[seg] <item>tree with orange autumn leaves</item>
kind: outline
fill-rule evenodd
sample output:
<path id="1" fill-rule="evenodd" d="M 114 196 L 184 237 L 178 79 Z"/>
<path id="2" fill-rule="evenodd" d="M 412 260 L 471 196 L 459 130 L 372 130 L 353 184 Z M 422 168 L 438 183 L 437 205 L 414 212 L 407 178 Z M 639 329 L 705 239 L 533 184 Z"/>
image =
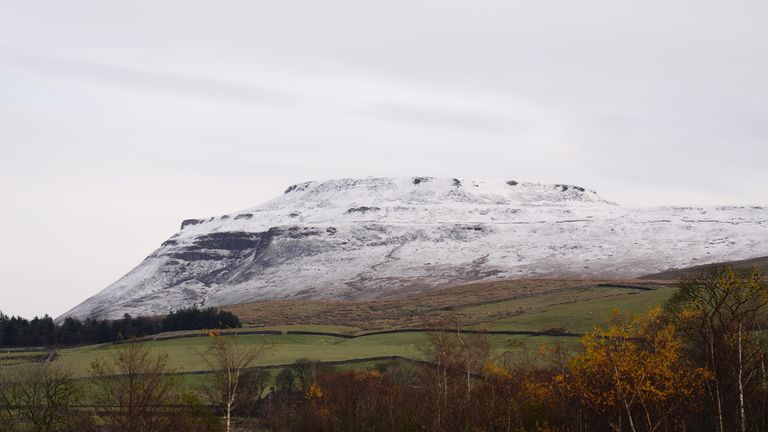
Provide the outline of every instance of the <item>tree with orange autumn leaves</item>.
<path id="1" fill-rule="evenodd" d="M 656 308 L 644 315 L 628 320 L 615 313 L 610 326 L 597 329 L 580 340 L 584 352 L 574 357 L 567 372 L 555 376 L 555 382 L 564 388 L 570 396 L 576 398 L 585 406 L 604 418 L 611 429 L 618 431 L 628 428 L 631 432 L 675 429 L 675 417 L 688 409 L 689 401 L 696 400 L 703 391 L 705 381 L 711 377 L 706 369 L 693 366 L 686 361 L 681 340 L 677 337 L 674 325 L 665 320 L 660 308 Z"/>

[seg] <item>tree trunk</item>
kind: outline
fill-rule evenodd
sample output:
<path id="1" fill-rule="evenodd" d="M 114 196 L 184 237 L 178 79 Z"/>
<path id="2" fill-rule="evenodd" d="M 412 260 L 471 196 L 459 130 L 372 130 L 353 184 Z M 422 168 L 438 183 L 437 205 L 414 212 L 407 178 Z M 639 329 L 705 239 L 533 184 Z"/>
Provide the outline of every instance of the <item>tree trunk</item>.
<path id="1" fill-rule="evenodd" d="M 718 420 L 719 432 L 724 432 L 724 428 L 722 407 L 722 403 L 719 384 L 720 380 L 718 372 L 715 365 L 714 340 L 710 338 L 710 352 L 712 371 L 714 375 L 715 380 L 715 393 L 717 409 L 718 416 Z"/>
<path id="2" fill-rule="evenodd" d="M 625 401 L 624 400 L 624 405 L 627 413 L 629 425 L 632 432 L 636 432 L 636 430 L 632 416 L 631 411 L 629 404 Z"/>
<path id="3" fill-rule="evenodd" d="M 616 388 L 627 415 L 630 428 L 631 432 L 636 432 L 636 430 L 632 416 L 631 409 L 621 389 L 621 380 L 620 375 L 618 369 L 614 363 L 614 374 L 616 381 Z M 621 419 L 619 422 L 619 427 L 621 427 Z"/>
<path id="4" fill-rule="evenodd" d="M 226 432 L 231 432 L 231 403 L 227 403 L 226 410 Z"/>
<path id="5" fill-rule="evenodd" d="M 442 392 L 441 366 L 442 360 L 440 351 L 437 355 L 436 385 L 437 395 L 436 394 L 435 401 L 436 408 L 435 412 L 436 416 L 435 420 L 437 430 L 440 430 L 441 426 L 441 411 L 443 395 Z"/>
<path id="6" fill-rule="evenodd" d="M 738 381 L 739 399 L 740 421 L 740 428 L 741 432 L 746 432 L 746 418 L 744 396 L 743 369 L 743 357 L 742 334 L 742 324 L 739 322 L 738 333 Z"/>

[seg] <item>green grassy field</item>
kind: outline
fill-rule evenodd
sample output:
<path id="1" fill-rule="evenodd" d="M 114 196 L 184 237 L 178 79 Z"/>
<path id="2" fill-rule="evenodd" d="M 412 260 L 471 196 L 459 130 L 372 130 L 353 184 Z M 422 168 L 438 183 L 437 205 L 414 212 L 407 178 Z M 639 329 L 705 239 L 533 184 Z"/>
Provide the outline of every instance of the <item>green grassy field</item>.
<path id="1" fill-rule="evenodd" d="M 594 287 L 578 291 L 563 293 L 556 296 L 543 298 L 536 297 L 524 300 L 481 306 L 485 309 L 511 309 L 522 310 L 520 314 L 490 322 L 472 326 L 474 328 L 484 328 L 498 330 L 512 329 L 537 331 L 558 328 L 577 333 L 587 332 L 605 321 L 606 317 L 614 310 L 631 313 L 640 313 L 665 302 L 675 292 L 675 288 L 661 288 L 649 291 Z"/>
<path id="2" fill-rule="evenodd" d="M 671 288 L 661 288 L 650 290 L 583 286 L 578 288 L 509 300 L 492 301 L 482 304 L 456 305 L 449 308 L 448 315 L 464 319 L 469 317 L 476 322 L 466 327 L 474 329 L 541 331 L 557 328 L 573 332 L 586 332 L 605 320 L 614 308 L 626 312 L 641 312 L 664 302 L 675 290 Z M 232 336 L 237 343 L 249 347 L 268 346 L 256 365 L 263 366 L 288 364 L 302 358 L 323 361 L 334 361 L 389 356 L 399 356 L 414 359 L 423 359 L 428 337 L 425 333 L 393 333 L 358 337 L 353 339 L 316 335 L 244 335 Z M 206 336 L 145 342 L 146 346 L 154 353 L 164 353 L 168 355 L 170 367 L 179 372 L 195 372 L 209 369 L 203 357 L 211 341 Z M 108 358 L 116 347 L 112 345 L 98 345 L 60 350 L 57 363 L 80 377 L 88 375 L 92 360 Z M 555 338 L 546 336 L 490 335 L 489 340 L 496 356 L 508 351 L 519 351 L 523 345 L 534 347 L 543 342 L 552 342 Z M 299 330 L 348 334 L 362 334 L 360 327 L 320 324 L 316 325 L 281 325 L 258 328 L 283 331 Z M 570 347 L 576 347 L 577 338 L 560 338 Z"/>
<path id="3" fill-rule="evenodd" d="M 353 312 L 346 324 L 325 322 L 293 324 L 288 322 L 243 330 L 296 330 L 363 335 L 352 339 L 320 335 L 246 335 L 228 336 L 244 347 L 267 347 L 257 362 L 258 367 L 289 364 L 299 359 L 334 361 L 390 356 L 423 359 L 428 340 L 428 334 L 418 332 L 364 335 L 374 329 L 399 328 L 371 326 L 371 319 L 357 324 L 362 307 L 396 317 L 403 316 L 410 328 L 423 327 L 425 319 L 414 319 L 415 310 L 427 317 L 438 316 L 447 327 L 456 322 L 469 329 L 536 331 L 562 329 L 576 333 L 586 332 L 604 321 L 614 309 L 637 314 L 662 303 L 672 295 L 675 289 L 658 285 L 649 290 L 598 286 L 594 283 L 568 281 L 561 286 L 547 282 L 535 285 L 523 295 L 509 295 L 516 293 L 498 282 L 488 287 L 474 286 L 470 296 L 467 292 L 448 291 L 446 295 L 421 296 L 418 301 L 388 301 L 384 304 L 344 305 Z M 159 340 L 144 342 L 153 354 L 167 354 L 170 367 L 177 372 L 186 373 L 210 370 L 204 356 L 210 344 L 209 337 L 192 337 L 162 340 L 159 334 Z M 110 358 L 117 345 L 105 344 L 59 350 L 55 363 L 78 377 L 88 377 L 93 360 Z M 493 356 L 500 356 L 506 352 L 517 353 L 538 347 L 541 343 L 559 340 L 569 349 L 577 349 L 578 338 L 565 337 L 510 335 L 489 335 Z M 0 353 L 0 368 L 7 369 L 23 365 L 25 356 L 39 359 L 40 353 Z M 186 379 L 191 385 L 207 378 L 191 374 Z M 303 309 L 316 309 L 321 306 L 313 303 Z M 290 303 L 291 310 L 302 309 L 298 304 Z M 348 367 L 365 367 L 365 363 L 359 363 Z M 344 318 L 337 313 L 333 320 Z"/>
<path id="4" fill-rule="evenodd" d="M 355 339 L 347 339 L 323 336 L 295 335 L 272 336 L 268 335 L 249 335 L 231 336 L 238 344 L 251 347 L 267 346 L 266 350 L 259 359 L 256 365 L 270 365 L 291 363 L 300 358 L 327 361 L 396 355 L 414 358 L 420 358 L 420 347 L 424 345 L 425 338 L 424 334 L 399 334 L 375 336 Z M 181 372 L 199 371 L 209 369 L 204 356 L 211 342 L 207 337 L 148 342 L 144 345 L 153 353 L 167 353 L 170 367 Z M 117 347 L 113 345 L 104 345 L 62 350 L 57 361 L 62 366 L 72 371 L 77 376 L 87 375 L 92 360 L 99 358 L 107 359 Z"/>
<path id="5" fill-rule="evenodd" d="M 295 335 L 271 336 L 252 335 L 232 336 L 238 344 L 250 347 L 267 347 L 254 366 L 263 366 L 289 364 L 301 358 L 323 361 L 336 361 L 391 356 L 399 356 L 414 359 L 423 359 L 428 337 L 426 333 L 401 333 L 369 336 L 353 339 L 347 339 L 323 336 Z M 205 338 L 190 338 L 166 341 L 148 342 L 144 345 L 154 354 L 167 354 L 169 367 L 178 372 L 190 372 L 210 370 L 204 356 L 211 342 Z M 89 376 L 91 362 L 97 359 L 108 359 L 117 347 L 113 345 L 107 346 L 93 346 L 62 350 L 56 362 L 77 377 Z M 545 336 L 490 335 L 488 339 L 493 349 L 493 355 L 498 356 L 505 352 L 519 350 L 524 343 L 535 347 L 542 342 L 558 339 L 567 339 L 575 344 L 575 338 L 558 338 Z"/>

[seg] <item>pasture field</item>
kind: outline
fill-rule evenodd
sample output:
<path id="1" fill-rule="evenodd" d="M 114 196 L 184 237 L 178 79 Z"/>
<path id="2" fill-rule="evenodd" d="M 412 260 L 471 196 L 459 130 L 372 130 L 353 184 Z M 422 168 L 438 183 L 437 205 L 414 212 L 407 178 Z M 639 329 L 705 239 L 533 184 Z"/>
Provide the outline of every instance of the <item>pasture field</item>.
<path id="1" fill-rule="evenodd" d="M 253 348 L 266 347 L 255 366 L 270 366 L 273 376 L 279 366 L 290 364 L 300 358 L 326 362 L 359 360 L 341 367 L 370 367 L 375 361 L 367 363 L 359 361 L 379 357 L 396 356 L 417 360 L 424 359 L 429 335 L 421 331 L 375 334 L 381 330 L 430 328 L 436 326 L 477 330 L 546 332 L 554 330 L 575 333 L 587 332 L 602 322 L 616 309 L 626 313 L 639 313 L 662 303 L 672 295 L 674 289 L 662 282 L 651 281 L 633 282 L 568 280 L 531 280 L 474 284 L 395 299 L 364 302 L 276 301 L 228 307 L 245 321 L 246 328 L 221 333 L 270 330 L 282 332 L 274 335 L 241 334 L 232 336 L 237 344 Z M 210 339 L 202 331 L 151 336 L 145 343 L 152 353 L 167 355 L 170 368 L 181 374 L 190 385 L 207 378 L 197 373 L 211 369 L 203 357 L 210 344 Z M 512 357 L 536 349 L 541 343 L 561 342 L 566 349 L 576 350 L 579 338 L 574 336 L 488 334 L 494 357 L 510 352 Z M 88 378 L 92 361 L 99 359 L 108 359 L 116 348 L 114 343 L 57 350 L 55 363 L 80 378 Z M 2 352 L 0 356 L 0 369 L 10 369 L 24 364 L 26 359 L 37 362 L 45 352 Z M 289 330 L 339 334 L 339 336 L 316 334 L 288 334 Z"/>
<path id="2" fill-rule="evenodd" d="M 424 349 L 428 341 L 428 335 L 420 332 L 364 336 L 352 339 L 324 336 L 298 335 L 249 335 L 231 336 L 242 346 L 256 348 L 266 348 L 254 366 L 288 365 L 299 359 L 308 359 L 326 362 L 392 356 L 396 356 L 419 360 L 424 358 Z M 206 338 L 186 338 L 172 340 L 147 342 L 145 346 L 154 354 L 167 354 L 169 367 L 175 371 L 183 373 L 205 371 L 210 369 L 204 355 L 211 342 Z M 61 350 L 56 363 L 67 370 L 72 372 L 75 377 L 85 377 L 89 375 L 91 362 L 98 359 L 109 359 L 118 345 L 100 345 Z M 560 338 L 548 336 L 502 335 L 489 335 L 488 338 L 493 350 L 493 355 L 498 356 L 508 351 L 514 351 L 538 346 L 542 342 L 551 342 L 562 339 L 571 344 L 576 342 L 576 338 Z"/>
<path id="3" fill-rule="evenodd" d="M 471 327 L 499 330 L 509 329 L 538 331 L 553 329 L 562 329 L 570 332 L 579 333 L 589 332 L 597 325 L 604 323 L 607 317 L 614 311 L 625 313 L 640 313 L 662 304 L 675 292 L 675 288 L 663 287 L 651 290 L 636 290 L 620 288 L 596 287 L 588 287 L 581 290 L 561 293 L 552 297 L 536 297 L 520 302 L 501 303 L 482 306 L 488 314 L 489 310 L 518 308 L 521 312 L 512 316 L 502 317 L 497 320 L 484 323 Z M 467 313 L 473 312 L 470 308 Z"/>
<path id="4" fill-rule="evenodd" d="M 529 334 L 486 334 L 492 357 L 498 360 L 530 361 L 542 344 L 560 344 L 565 351 L 575 353 L 579 346 L 579 336 L 604 323 L 615 310 L 623 314 L 641 313 L 666 301 L 676 291 L 672 282 L 663 280 L 601 281 L 558 280 L 505 281 L 473 284 L 407 296 L 402 298 L 362 302 L 286 301 L 265 302 L 226 307 L 244 320 L 244 328 L 219 331 L 244 348 L 264 349 L 254 366 L 265 367 L 272 386 L 278 373 L 298 360 L 309 360 L 330 363 L 337 369 L 367 369 L 393 361 L 387 358 L 396 357 L 418 361 L 426 359 L 425 349 L 429 344 L 429 328 L 462 329 L 478 332 L 487 331 L 529 332 Z M 178 375 L 184 389 L 198 394 L 208 403 L 205 388 L 212 380 L 210 364 L 204 359 L 212 341 L 205 331 L 187 331 L 150 336 L 143 342 L 152 354 L 167 355 L 169 368 Z M 109 360 L 120 344 L 101 344 L 57 350 L 54 363 L 77 378 L 85 396 L 92 394 L 91 364 L 96 360 Z M 41 351 L 27 352 L 0 352 L 0 373 L 7 373 L 48 356 L 50 352 Z M 242 334 L 263 331 L 277 334 Z M 297 334 L 291 332 L 308 332 L 313 334 Z"/>
<path id="5" fill-rule="evenodd" d="M 420 349 L 426 340 L 425 334 L 408 333 L 405 334 L 374 336 L 364 338 L 348 339 L 325 336 L 295 335 L 246 335 L 232 336 L 239 345 L 255 348 L 267 347 L 255 365 L 259 366 L 288 364 L 302 358 L 325 361 L 331 361 L 396 355 L 412 358 L 421 358 Z M 168 355 L 168 363 L 171 368 L 180 372 L 193 372 L 210 369 L 203 356 L 210 345 L 210 340 L 204 337 L 145 342 L 145 346 L 153 353 L 163 353 Z M 101 345 L 62 350 L 58 362 L 78 376 L 87 376 L 91 361 L 98 358 L 107 359 L 117 347 L 116 345 Z"/>

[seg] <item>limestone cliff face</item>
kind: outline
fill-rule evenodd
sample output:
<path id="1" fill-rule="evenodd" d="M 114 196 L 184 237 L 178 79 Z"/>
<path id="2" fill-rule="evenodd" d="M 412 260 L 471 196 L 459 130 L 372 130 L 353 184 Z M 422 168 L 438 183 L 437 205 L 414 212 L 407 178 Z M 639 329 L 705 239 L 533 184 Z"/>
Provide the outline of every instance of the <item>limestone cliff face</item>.
<path id="1" fill-rule="evenodd" d="M 604 200 L 593 191 L 574 185 L 529 183 L 512 180 L 413 178 L 348 179 L 302 183 L 289 187 L 282 196 L 254 208 L 218 217 L 185 220 L 178 232 L 128 274 L 62 316 L 115 318 L 127 313 L 136 315 L 161 314 L 187 305 L 212 306 L 281 298 L 361 299 L 379 297 L 478 280 L 540 276 L 575 276 L 632 277 L 672 268 L 768 255 L 768 209 L 760 207 L 689 207 L 627 208 Z"/>

